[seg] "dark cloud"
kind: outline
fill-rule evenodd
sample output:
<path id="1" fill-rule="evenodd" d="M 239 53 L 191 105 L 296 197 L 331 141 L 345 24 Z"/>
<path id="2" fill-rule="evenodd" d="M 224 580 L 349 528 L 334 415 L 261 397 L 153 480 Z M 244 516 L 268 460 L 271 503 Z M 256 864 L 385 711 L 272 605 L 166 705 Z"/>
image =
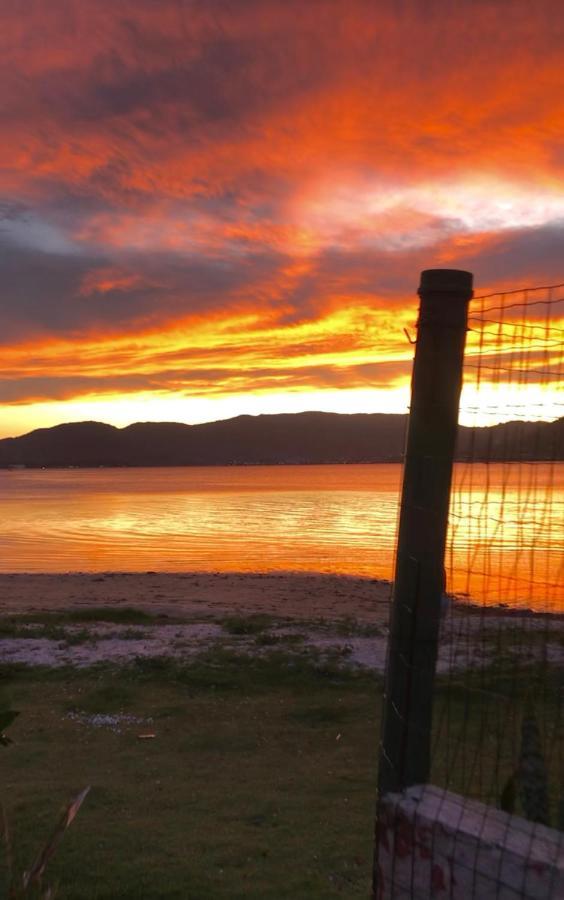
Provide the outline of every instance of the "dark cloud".
<path id="1" fill-rule="evenodd" d="M 458 260 L 462 266 L 475 272 L 477 285 L 497 285 L 501 283 L 506 287 L 533 286 L 537 284 L 548 284 L 562 281 L 564 277 L 563 252 L 564 241 L 564 220 L 533 227 L 506 231 L 495 236 L 492 240 L 468 255 L 462 253 Z"/>
<path id="2" fill-rule="evenodd" d="M 0 265 L 2 272 L 0 287 L 0 316 L 3 322 L 0 342 L 22 341 L 39 336 L 83 337 L 89 335 L 131 334 L 136 328 L 163 327 L 192 315 L 212 313 L 252 304 L 257 284 L 277 271 L 280 261 L 276 254 L 266 252 L 249 255 L 241 259 L 193 257 L 188 259 L 173 253 L 127 253 L 120 257 L 85 252 L 67 253 L 47 253 L 5 242 L 0 248 Z M 102 284 L 103 290 L 96 289 L 97 277 Z"/>
<path id="3" fill-rule="evenodd" d="M 254 246 L 242 253 L 230 252 L 228 247 L 212 255 L 186 255 L 180 251 L 101 251 L 87 245 L 68 252 L 47 252 L 6 239 L 15 223 L 27 223 L 12 208 L 5 222 L 4 240 L 0 245 L 0 313 L 3 325 L 0 340 L 5 343 L 41 335 L 81 336 L 92 334 L 133 333 L 136 328 L 168 328 L 176 321 L 197 314 L 226 314 L 234 309 L 259 310 L 262 316 L 276 315 L 281 325 L 310 320 L 352 298 L 354 303 L 384 309 L 414 304 L 420 270 L 438 265 L 473 270 L 477 292 L 502 282 L 505 287 L 555 281 L 562 277 L 562 248 L 564 241 L 564 222 L 513 231 L 482 240 L 468 252 L 451 251 L 446 263 L 443 244 L 439 249 L 418 248 L 401 252 L 330 248 L 321 252 L 288 281 L 282 275 L 292 259 L 267 247 Z M 29 235 L 47 241 L 46 231 L 36 234 L 30 225 Z"/>

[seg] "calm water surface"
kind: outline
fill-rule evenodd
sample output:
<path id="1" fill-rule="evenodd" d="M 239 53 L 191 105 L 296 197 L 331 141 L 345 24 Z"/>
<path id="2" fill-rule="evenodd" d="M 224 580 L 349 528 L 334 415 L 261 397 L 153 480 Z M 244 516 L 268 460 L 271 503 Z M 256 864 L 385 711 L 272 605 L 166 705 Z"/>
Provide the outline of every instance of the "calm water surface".
<path id="1" fill-rule="evenodd" d="M 0 569 L 4 572 L 122 571 L 170 570 L 245 571 L 300 570 L 392 578 L 401 473 L 399 464 L 371 465 L 0 471 L 3 516 L 0 525 Z M 562 512 L 564 501 L 564 465 L 488 465 L 457 466 L 451 516 L 451 541 L 448 557 L 449 587 L 489 602 L 525 603 L 542 608 L 553 607 L 561 601 L 562 551 Z"/>

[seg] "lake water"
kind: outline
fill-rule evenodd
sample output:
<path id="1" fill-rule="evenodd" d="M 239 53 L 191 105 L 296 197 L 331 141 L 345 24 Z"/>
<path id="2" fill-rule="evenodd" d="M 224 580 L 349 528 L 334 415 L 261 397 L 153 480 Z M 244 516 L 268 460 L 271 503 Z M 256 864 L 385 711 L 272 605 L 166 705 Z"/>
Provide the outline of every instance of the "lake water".
<path id="1" fill-rule="evenodd" d="M 354 574 L 386 579 L 392 578 L 401 475 L 399 464 L 371 465 L 0 471 L 2 514 L 0 525 L 0 569 L 4 572 L 123 571 L 275 571 L 292 570 Z M 564 464 L 534 464 L 457 465 L 452 505 L 451 536 L 447 558 L 450 589 L 490 603 L 504 602 L 546 609 L 562 607 L 562 512 L 564 508 Z"/>

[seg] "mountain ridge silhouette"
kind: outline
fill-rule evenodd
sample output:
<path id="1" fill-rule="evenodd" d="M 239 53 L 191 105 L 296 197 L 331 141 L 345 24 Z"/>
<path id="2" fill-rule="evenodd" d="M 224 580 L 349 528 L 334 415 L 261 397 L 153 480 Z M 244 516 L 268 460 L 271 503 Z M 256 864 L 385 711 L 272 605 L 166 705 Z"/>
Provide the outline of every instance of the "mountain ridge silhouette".
<path id="1" fill-rule="evenodd" d="M 400 414 L 303 412 L 254 416 L 244 415 L 229 419 L 192 425 L 173 422 L 139 422 L 120 428 L 100 422 L 65 423 L 48 428 L 37 429 L 19 437 L 0 439 L 0 467 L 50 467 L 259 465 L 400 462 L 403 457 L 408 416 Z M 512 422 L 474 429 L 459 426 L 456 459 L 495 460 L 564 460 L 564 417 L 553 422 Z"/>

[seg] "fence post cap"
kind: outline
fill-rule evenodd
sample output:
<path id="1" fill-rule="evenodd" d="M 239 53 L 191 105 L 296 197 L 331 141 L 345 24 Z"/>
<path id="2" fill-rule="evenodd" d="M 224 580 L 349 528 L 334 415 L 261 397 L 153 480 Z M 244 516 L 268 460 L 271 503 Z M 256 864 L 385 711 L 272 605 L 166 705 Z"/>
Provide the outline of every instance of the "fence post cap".
<path id="1" fill-rule="evenodd" d="M 466 300 L 472 296 L 473 276 L 471 272 L 453 269 L 428 269 L 421 272 L 418 294 L 429 292 L 446 292 L 465 295 Z"/>

